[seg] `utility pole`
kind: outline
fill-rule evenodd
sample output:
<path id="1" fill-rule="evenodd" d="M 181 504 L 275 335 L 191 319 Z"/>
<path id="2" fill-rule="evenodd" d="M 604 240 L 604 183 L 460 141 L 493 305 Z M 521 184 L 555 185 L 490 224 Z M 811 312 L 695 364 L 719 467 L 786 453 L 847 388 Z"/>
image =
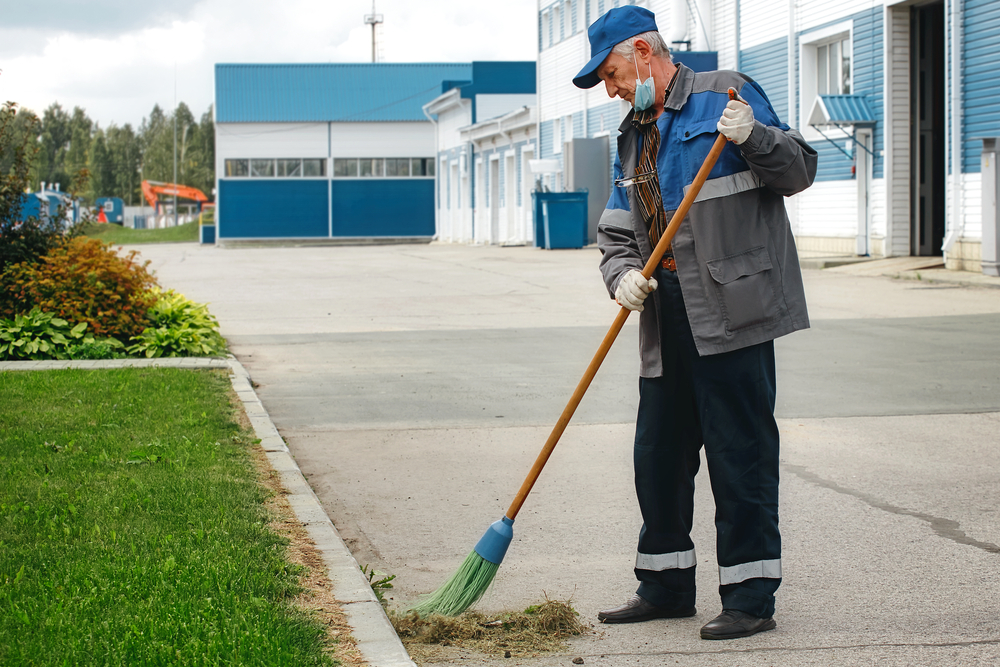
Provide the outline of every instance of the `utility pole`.
<path id="1" fill-rule="evenodd" d="M 375 0 L 372 0 L 372 13 L 365 16 L 365 23 L 371 25 L 372 31 L 372 63 L 377 62 L 376 47 L 376 25 L 383 23 L 383 15 L 376 13 Z"/>
<path id="2" fill-rule="evenodd" d="M 178 210 L 176 186 L 177 182 L 177 85 L 176 62 L 175 63 L 175 106 L 173 114 L 173 172 L 174 194 L 173 198 L 174 226 L 178 226 Z"/>

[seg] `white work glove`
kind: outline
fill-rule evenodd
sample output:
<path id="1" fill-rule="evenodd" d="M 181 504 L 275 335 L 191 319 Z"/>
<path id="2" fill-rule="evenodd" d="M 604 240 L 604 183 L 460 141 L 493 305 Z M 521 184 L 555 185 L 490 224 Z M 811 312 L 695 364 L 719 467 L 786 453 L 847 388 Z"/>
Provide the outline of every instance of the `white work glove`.
<path id="1" fill-rule="evenodd" d="M 643 303 L 645 299 L 657 286 L 657 281 L 651 278 L 647 280 L 638 269 L 630 269 L 620 281 L 615 293 L 616 302 L 629 310 L 642 312 L 644 308 Z"/>
<path id="2" fill-rule="evenodd" d="M 734 144 L 739 145 L 745 142 L 753 129 L 754 119 L 752 108 L 738 95 L 736 100 L 729 101 L 717 125 L 718 131 Z"/>

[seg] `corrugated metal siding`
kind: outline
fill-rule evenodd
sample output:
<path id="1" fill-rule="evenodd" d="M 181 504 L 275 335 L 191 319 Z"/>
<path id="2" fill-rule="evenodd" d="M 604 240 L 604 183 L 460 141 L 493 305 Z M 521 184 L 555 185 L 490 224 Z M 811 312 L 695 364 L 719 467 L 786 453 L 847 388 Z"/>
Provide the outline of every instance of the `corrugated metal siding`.
<path id="1" fill-rule="evenodd" d="M 998 55 L 1000 50 L 1000 4 L 996 0 L 965 0 L 964 6 L 962 83 L 963 139 L 962 171 L 966 173 L 979 173 L 981 169 L 980 159 L 983 144 L 978 138 L 985 136 L 1000 137 L 1000 114 L 998 110 L 995 80 Z"/>
<path id="2" fill-rule="evenodd" d="M 572 113 L 581 108 L 585 93 L 573 85 L 572 80 L 586 62 L 583 57 L 590 52 L 586 34 L 581 32 L 550 48 L 546 49 L 539 54 L 539 117 L 542 121 Z"/>
<path id="3" fill-rule="evenodd" d="M 747 49 L 740 50 L 741 71 L 754 79 L 763 88 L 775 111 L 783 121 L 789 117 L 788 100 L 787 36 Z"/>
<path id="4" fill-rule="evenodd" d="M 778 39 L 788 38 L 788 2 L 776 2 L 772 0 L 740 0 L 740 45 L 741 51 L 768 44 Z M 741 69 L 746 66 L 741 64 Z"/>
<path id="5" fill-rule="evenodd" d="M 844 17 L 868 11 L 882 12 L 882 2 L 875 2 L 871 0 L 840 0 L 833 2 L 826 0 L 807 0 L 798 2 L 796 13 L 796 32 L 812 30 L 830 24 L 845 20 Z M 787 2 L 783 5 L 787 10 Z"/>
<path id="6" fill-rule="evenodd" d="M 818 162 L 816 178 L 816 182 L 836 180 L 854 180 L 851 171 L 854 164 L 853 160 L 835 147 L 827 140 L 820 138 L 809 143 L 818 152 Z M 824 133 L 843 149 L 847 138 L 837 129 Z"/>
<path id="7" fill-rule="evenodd" d="M 435 230 L 434 207 L 434 181 L 430 179 L 382 179 L 370 181 L 360 179 L 356 180 L 332 180 L 332 194 L 333 216 L 332 227 L 333 237 L 432 237 Z"/>
<path id="8" fill-rule="evenodd" d="M 910 7 L 890 7 L 884 19 L 890 22 L 885 30 L 888 43 L 889 61 L 886 65 L 886 85 L 890 92 L 885 101 L 885 145 L 887 169 L 885 173 L 886 225 L 886 240 L 885 255 L 890 256 L 909 256 L 910 218 Z"/>
<path id="9" fill-rule="evenodd" d="M 714 35 L 712 40 L 711 47 L 718 52 L 718 65 L 719 69 L 737 70 L 737 66 L 735 33 L 736 29 L 736 0 L 713 0 L 713 17 L 714 21 L 713 28 Z"/>
<path id="10" fill-rule="evenodd" d="M 816 237 L 831 237 L 850 238 L 856 236 L 858 215 L 857 200 L 857 181 L 833 180 L 832 181 L 818 182 L 803 192 L 796 195 L 800 232 L 803 236 Z"/>
<path id="11" fill-rule="evenodd" d="M 883 62 L 884 58 L 883 35 L 883 8 L 879 6 L 850 16 L 854 23 L 853 36 L 853 94 L 865 96 L 877 121 L 873 133 L 873 178 L 883 178 L 884 160 L 880 153 L 884 147 L 884 110 L 883 93 L 884 81 Z"/>
<path id="12" fill-rule="evenodd" d="M 441 94 L 441 85 L 443 80 L 469 80 L 472 75 L 472 63 L 433 63 L 387 64 L 356 63 L 352 64 L 217 64 L 215 71 L 216 122 L 413 121 L 426 121 L 421 107 Z"/>
<path id="13" fill-rule="evenodd" d="M 247 238 L 308 238 L 327 237 L 329 229 L 328 180 L 293 181 L 289 180 L 241 180 L 219 179 L 219 223 L 217 227 L 218 237 L 224 239 Z M 430 207 L 433 229 L 433 198 Z"/>

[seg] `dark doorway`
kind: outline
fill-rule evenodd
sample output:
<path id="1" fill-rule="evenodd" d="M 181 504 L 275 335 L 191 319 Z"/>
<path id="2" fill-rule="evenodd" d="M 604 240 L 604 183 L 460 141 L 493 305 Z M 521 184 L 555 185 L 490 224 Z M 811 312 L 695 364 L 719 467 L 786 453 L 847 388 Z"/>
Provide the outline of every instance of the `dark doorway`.
<path id="1" fill-rule="evenodd" d="M 913 195 L 911 210 L 911 254 L 917 256 L 942 255 L 945 225 L 945 47 L 944 42 L 945 22 L 943 1 L 912 8 L 911 13 L 911 91 L 911 115 L 912 123 L 911 146 L 911 191 Z"/>

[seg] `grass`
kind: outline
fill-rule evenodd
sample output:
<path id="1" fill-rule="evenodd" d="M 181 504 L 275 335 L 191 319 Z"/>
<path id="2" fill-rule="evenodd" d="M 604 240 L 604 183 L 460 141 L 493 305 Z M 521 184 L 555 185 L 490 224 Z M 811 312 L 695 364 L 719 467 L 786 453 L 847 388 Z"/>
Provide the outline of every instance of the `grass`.
<path id="1" fill-rule="evenodd" d="M 149 243 L 193 242 L 199 241 L 198 222 L 192 222 L 172 227 L 157 229 L 133 229 L 125 228 L 115 224 L 103 223 L 90 224 L 84 227 L 84 234 L 115 245 L 125 245 Z"/>
<path id="2" fill-rule="evenodd" d="M 229 399 L 229 382 L 223 372 L 168 369 L 125 369 L 119 370 L 0 373 L 0 606 L 0 664 L 7 665 L 331 665 L 327 628 L 315 617 L 291 603 L 301 591 L 299 576 L 303 569 L 286 559 L 287 540 L 270 529 L 266 489 L 258 482 L 251 458 L 251 434 L 239 425 Z"/>

